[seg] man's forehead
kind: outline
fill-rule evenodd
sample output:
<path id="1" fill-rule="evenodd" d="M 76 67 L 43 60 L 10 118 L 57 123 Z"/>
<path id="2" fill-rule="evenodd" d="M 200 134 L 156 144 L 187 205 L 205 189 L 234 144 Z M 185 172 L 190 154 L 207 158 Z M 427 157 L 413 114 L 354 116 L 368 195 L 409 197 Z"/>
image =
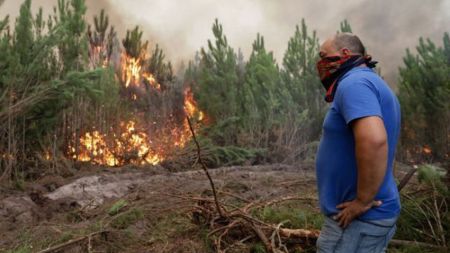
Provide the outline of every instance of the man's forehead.
<path id="1" fill-rule="evenodd" d="M 320 47 L 320 56 L 323 57 L 327 55 L 338 54 L 338 50 L 336 50 L 336 48 L 334 44 L 334 41 L 335 37 L 333 36 L 324 41 L 322 45 Z"/>
<path id="2" fill-rule="evenodd" d="M 321 52 L 323 49 L 323 51 L 327 51 L 334 48 L 333 45 L 333 39 L 335 38 L 330 38 L 326 40 L 325 40 L 321 46 L 320 48 Z"/>

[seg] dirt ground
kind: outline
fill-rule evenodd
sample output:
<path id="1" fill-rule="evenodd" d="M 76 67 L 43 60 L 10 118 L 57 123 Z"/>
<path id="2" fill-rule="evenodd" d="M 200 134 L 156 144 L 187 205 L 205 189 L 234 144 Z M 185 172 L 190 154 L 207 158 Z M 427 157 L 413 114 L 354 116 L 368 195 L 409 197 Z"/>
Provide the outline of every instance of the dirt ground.
<path id="1" fill-rule="evenodd" d="M 99 168 L 82 169 L 76 176 L 68 178 L 49 176 L 25 186 L 25 191 L 2 190 L 0 200 L 0 252 L 37 252 L 75 240 L 77 241 L 52 252 L 212 252 L 211 247 L 206 237 L 206 231 L 191 222 L 190 210 L 195 203 L 191 197 L 196 196 L 211 196 L 210 187 L 204 172 L 199 170 L 171 173 L 159 166 L 147 166 L 143 167 Z M 311 213 L 318 214 L 314 173 L 311 163 L 293 166 L 276 164 L 263 166 L 243 166 L 229 167 L 209 170 L 219 192 L 219 200 L 239 205 L 239 198 L 252 201 L 274 199 L 286 196 L 296 196 L 307 197 L 311 200 L 300 204 L 293 203 L 289 210 L 308 210 L 306 217 Z M 306 221 L 305 226 L 317 226 L 314 220 Z M 271 212 L 266 212 L 264 217 L 272 219 Z"/>

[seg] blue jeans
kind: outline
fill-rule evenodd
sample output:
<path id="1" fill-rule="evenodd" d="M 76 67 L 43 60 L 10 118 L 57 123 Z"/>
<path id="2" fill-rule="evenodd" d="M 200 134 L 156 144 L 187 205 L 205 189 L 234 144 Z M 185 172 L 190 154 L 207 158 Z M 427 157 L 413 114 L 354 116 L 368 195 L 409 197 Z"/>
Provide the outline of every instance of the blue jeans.
<path id="1" fill-rule="evenodd" d="M 319 237 L 317 241 L 317 253 L 381 253 L 385 252 L 388 244 L 395 233 L 396 229 L 396 218 L 382 220 L 366 221 L 356 220 L 352 221 L 346 229 L 342 229 L 337 222 L 327 216 L 326 218 Z"/>

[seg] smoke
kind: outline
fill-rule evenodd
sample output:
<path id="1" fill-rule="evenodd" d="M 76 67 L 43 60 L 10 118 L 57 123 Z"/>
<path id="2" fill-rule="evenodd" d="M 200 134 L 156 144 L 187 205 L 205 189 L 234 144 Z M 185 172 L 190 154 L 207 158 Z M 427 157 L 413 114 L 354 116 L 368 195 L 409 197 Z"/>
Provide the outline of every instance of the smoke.
<path id="1" fill-rule="evenodd" d="M 439 43 L 444 32 L 449 31 L 450 17 L 450 0 L 396 0 L 348 0 L 344 1 L 326 0 L 279 0 L 275 1 L 261 0 L 137 0 L 130 1 L 117 0 L 87 0 L 89 16 L 99 12 L 102 8 L 106 9 L 120 36 L 124 35 L 125 31 L 139 25 L 144 29 L 146 37 L 153 45 L 157 43 L 163 47 L 169 59 L 176 63 L 192 59 L 196 51 L 206 44 L 207 39 L 212 37 L 211 27 L 216 17 L 223 24 L 225 33 L 234 49 L 241 48 L 246 56 L 250 54 L 252 43 L 258 32 L 265 36 L 266 48 L 273 51 L 280 63 L 289 39 L 294 33 L 295 27 L 304 17 L 310 30 L 316 30 L 322 41 L 336 32 L 342 20 L 347 19 L 352 26 L 353 32 L 359 36 L 375 59 L 379 61 L 382 73 L 392 85 L 396 82 L 399 67 L 406 48 L 414 48 L 421 36 L 430 38 Z M 0 18 L 7 13 L 14 15 L 18 10 L 20 1 L 6 0 L 0 10 Z M 50 10 L 49 6 L 55 5 L 55 0 L 33 1 L 33 6 L 41 5 Z"/>
<path id="2" fill-rule="evenodd" d="M 450 1 L 440 0 L 423 1 L 419 0 L 399 0 L 395 1 L 385 0 L 348 0 L 344 1 L 326 0 L 279 0 L 275 1 L 261 0 L 181 0 L 177 1 L 157 0 L 137 0 L 133 1 L 109 0 L 115 7 L 121 9 L 124 16 L 128 22 L 141 24 L 148 32 L 154 42 L 158 42 L 162 44 L 173 61 L 192 58 L 195 51 L 206 44 L 206 40 L 212 36 L 211 26 L 216 16 L 222 24 L 232 46 L 243 50 L 247 56 L 250 52 L 252 43 L 258 32 L 265 36 L 266 47 L 273 52 L 280 63 L 287 46 L 287 42 L 294 32 L 295 27 L 304 17 L 310 30 L 316 30 L 322 42 L 338 30 L 340 21 L 347 19 L 352 26 L 353 32 L 359 36 L 365 44 L 370 54 L 380 62 L 382 74 L 393 85 L 397 80 L 398 67 L 402 64 L 402 59 L 406 48 L 414 48 L 420 36 L 429 37 L 435 41 L 440 41 L 444 32 L 449 31 L 450 17 Z"/>

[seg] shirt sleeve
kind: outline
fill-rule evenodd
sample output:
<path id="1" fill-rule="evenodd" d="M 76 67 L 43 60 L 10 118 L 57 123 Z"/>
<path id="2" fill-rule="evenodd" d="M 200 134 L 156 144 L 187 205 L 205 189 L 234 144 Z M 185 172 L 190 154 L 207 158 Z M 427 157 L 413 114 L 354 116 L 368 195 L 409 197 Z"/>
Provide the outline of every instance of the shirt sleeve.
<path id="1" fill-rule="evenodd" d="M 351 123 L 353 120 L 366 117 L 373 116 L 377 116 L 382 118 L 382 114 L 379 100 L 377 95 L 378 93 L 376 89 L 366 80 L 362 80 L 352 83 L 345 83 L 337 89 L 336 96 L 336 101 L 338 109 L 345 120 L 347 124 Z"/>

